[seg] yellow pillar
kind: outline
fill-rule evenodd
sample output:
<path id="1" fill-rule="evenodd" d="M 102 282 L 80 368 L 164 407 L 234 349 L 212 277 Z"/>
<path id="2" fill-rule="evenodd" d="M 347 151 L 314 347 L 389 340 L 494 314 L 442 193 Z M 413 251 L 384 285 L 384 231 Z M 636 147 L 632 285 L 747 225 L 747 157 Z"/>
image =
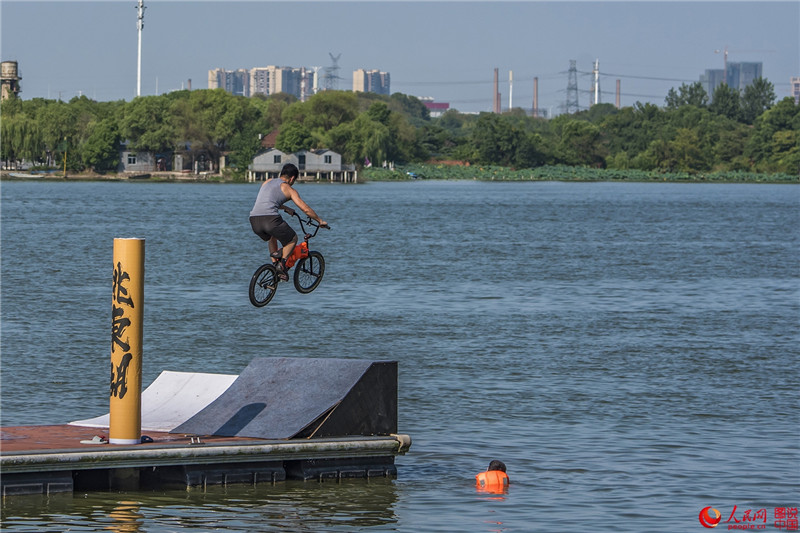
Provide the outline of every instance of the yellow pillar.
<path id="1" fill-rule="evenodd" d="M 144 283 L 144 239 L 114 239 L 113 253 L 114 259 L 112 301 L 112 325 L 109 442 L 113 444 L 138 444 L 141 440 L 141 392 Z"/>

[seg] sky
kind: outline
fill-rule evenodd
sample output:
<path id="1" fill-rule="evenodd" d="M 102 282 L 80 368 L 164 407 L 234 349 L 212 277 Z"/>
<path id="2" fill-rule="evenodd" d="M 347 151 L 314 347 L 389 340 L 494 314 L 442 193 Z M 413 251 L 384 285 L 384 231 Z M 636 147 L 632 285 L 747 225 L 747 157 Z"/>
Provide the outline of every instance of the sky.
<path id="1" fill-rule="evenodd" d="M 628 1 L 622 2 L 532 1 L 459 1 L 393 2 L 381 0 L 355 1 L 183 1 L 145 0 L 141 79 L 141 95 L 163 94 L 175 90 L 208 88 L 208 71 L 219 67 L 228 70 L 269 66 L 330 68 L 338 55 L 339 90 L 352 90 L 352 71 L 360 68 L 390 72 L 391 91 L 434 99 L 462 112 L 491 111 L 494 69 L 498 68 L 502 110 L 511 106 L 532 109 L 534 78 L 538 79 L 539 107 L 554 116 L 565 111 L 571 59 L 576 62 L 579 108 L 589 107 L 594 61 L 599 62 L 601 102 L 613 104 L 619 79 L 622 107 L 645 101 L 661 106 L 669 89 L 698 81 L 706 69 L 723 69 L 726 48 L 728 62 L 763 62 L 763 76 L 773 83 L 778 99 L 790 95 L 790 77 L 800 75 L 800 1 Z M 19 62 L 23 99 L 43 98 L 68 100 L 81 94 L 98 101 L 131 100 L 137 93 L 137 0 L 76 1 L 0 0 L 0 58 Z"/>

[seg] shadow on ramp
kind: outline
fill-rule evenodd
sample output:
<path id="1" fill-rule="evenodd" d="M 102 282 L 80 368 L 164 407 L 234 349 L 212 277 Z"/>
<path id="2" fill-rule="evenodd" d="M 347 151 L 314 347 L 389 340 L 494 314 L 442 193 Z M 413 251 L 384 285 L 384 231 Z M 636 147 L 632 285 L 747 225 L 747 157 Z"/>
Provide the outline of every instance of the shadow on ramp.
<path id="1" fill-rule="evenodd" d="M 276 358 L 257 358 L 252 361 L 232 384 L 213 402 L 171 432 L 187 434 L 233 436 L 269 439 L 279 439 L 365 435 L 389 435 L 397 432 L 397 363 L 393 361 L 368 361 L 352 359 Z"/>

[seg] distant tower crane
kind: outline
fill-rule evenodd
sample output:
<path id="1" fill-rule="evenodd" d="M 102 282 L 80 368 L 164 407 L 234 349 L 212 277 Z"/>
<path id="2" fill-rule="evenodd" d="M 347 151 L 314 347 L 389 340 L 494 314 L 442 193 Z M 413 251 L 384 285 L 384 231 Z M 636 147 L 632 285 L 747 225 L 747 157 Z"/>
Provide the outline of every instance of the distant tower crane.
<path id="1" fill-rule="evenodd" d="M 726 45 L 723 50 L 718 50 L 720 49 L 715 50 L 715 53 L 723 53 L 724 55 L 724 64 L 723 79 L 727 85 L 727 65 L 728 49 L 727 45 Z"/>
<path id="2" fill-rule="evenodd" d="M 138 20 L 137 24 L 138 32 L 138 46 L 137 69 L 137 97 L 141 95 L 141 58 L 142 36 L 143 23 L 145 6 L 144 5 L 143 0 L 138 0 L 137 10 Z"/>
<path id="3" fill-rule="evenodd" d="M 713 52 L 716 53 L 722 53 L 724 61 L 723 78 L 724 82 L 728 85 L 728 75 L 727 77 L 728 70 L 727 66 L 728 62 L 728 56 L 729 52 L 742 53 L 774 53 L 776 50 L 737 50 L 729 51 L 727 44 L 722 50 L 718 49 Z"/>

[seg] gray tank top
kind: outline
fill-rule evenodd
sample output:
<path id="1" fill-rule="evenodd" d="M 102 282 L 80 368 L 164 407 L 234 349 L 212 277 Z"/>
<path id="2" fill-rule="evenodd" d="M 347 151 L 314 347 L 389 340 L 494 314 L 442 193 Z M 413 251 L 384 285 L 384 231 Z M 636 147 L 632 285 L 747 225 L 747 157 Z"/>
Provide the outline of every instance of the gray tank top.
<path id="1" fill-rule="evenodd" d="M 281 184 L 285 182 L 281 178 L 276 178 L 261 186 L 253 208 L 250 213 L 250 216 L 279 215 L 278 208 L 290 199 L 281 191 Z"/>

